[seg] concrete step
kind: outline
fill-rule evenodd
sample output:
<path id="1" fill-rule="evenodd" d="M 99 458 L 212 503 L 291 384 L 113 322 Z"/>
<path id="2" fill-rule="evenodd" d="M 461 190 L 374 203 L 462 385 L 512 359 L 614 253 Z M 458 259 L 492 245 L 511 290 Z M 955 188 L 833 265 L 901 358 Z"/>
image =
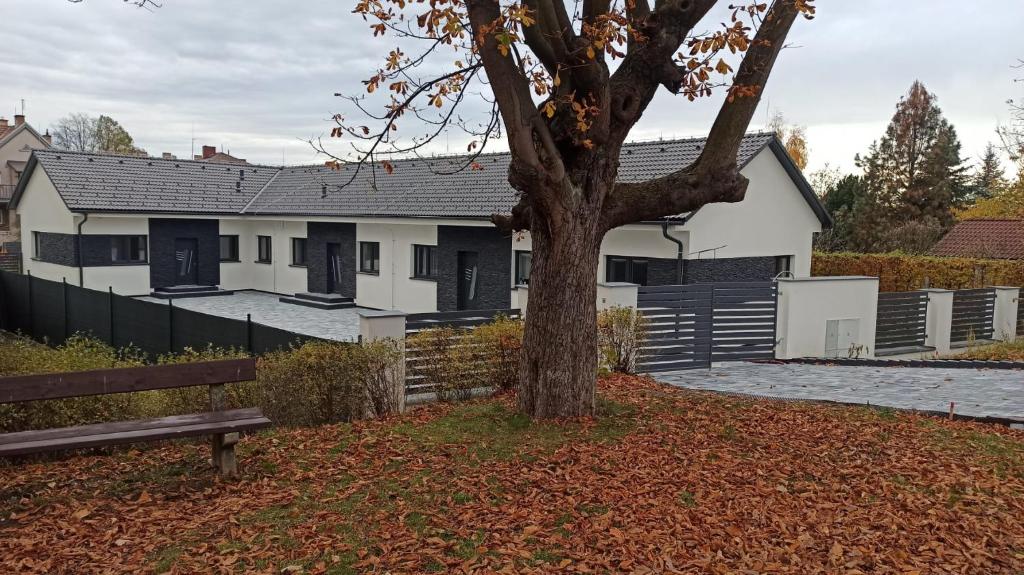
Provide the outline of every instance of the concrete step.
<path id="1" fill-rule="evenodd" d="M 328 310 L 352 308 L 356 307 L 355 303 L 349 298 L 345 298 L 349 301 L 326 302 L 290 296 L 283 296 L 279 298 L 280 302 L 293 304 L 320 309 Z"/>
<path id="2" fill-rule="evenodd" d="M 177 285 L 173 286 L 166 286 L 158 288 L 154 291 L 169 293 L 179 293 L 198 292 L 219 290 L 219 287 L 212 285 Z"/>
<path id="3" fill-rule="evenodd" d="M 353 302 L 353 298 L 334 293 L 323 293 L 301 292 L 295 294 L 293 297 L 304 300 L 313 301 L 321 303 L 348 303 Z"/>
<path id="4" fill-rule="evenodd" d="M 151 297 L 162 299 L 175 299 L 230 295 L 234 293 L 232 290 L 225 290 L 215 287 L 209 287 L 203 290 L 181 291 L 167 291 L 162 288 L 151 292 Z"/>

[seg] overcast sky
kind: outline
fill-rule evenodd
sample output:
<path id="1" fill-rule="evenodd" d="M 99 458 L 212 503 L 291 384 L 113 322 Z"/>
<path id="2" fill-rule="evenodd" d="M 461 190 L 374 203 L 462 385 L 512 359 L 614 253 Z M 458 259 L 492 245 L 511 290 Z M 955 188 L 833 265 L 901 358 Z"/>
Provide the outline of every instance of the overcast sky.
<path id="1" fill-rule="evenodd" d="M 146 151 L 188 157 L 193 145 L 212 144 L 257 163 L 288 164 L 320 162 L 304 140 L 328 131 L 330 114 L 346 109 L 332 94 L 357 92 L 392 41 L 373 40 L 365 23 L 351 12 L 352 0 L 163 0 L 161 9 L 149 11 L 128 7 L 119 0 L 86 0 L 75 5 L 63 0 L 0 0 L 0 115 L 11 117 L 24 98 L 27 120 L 41 132 L 67 113 L 107 114 L 121 122 Z M 923 81 L 961 136 L 964 156 L 976 160 L 999 122 L 1007 120 L 1006 99 L 1024 94 L 1024 85 L 1012 82 L 1024 72 L 1010 68 L 1024 53 L 1019 26 L 1024 20 L 1024 2 L 997 0 L 817 0 L 818 17 L 812 21 L 798 21 L 767 88 L 755 125 L 765 124 L 768 106 L 783 111 L 788 120 L 807 126 L 813 171 L 826 163 L 853 171 L 853 157 L 881 135 L 897 101 L 915 78 Z M 635 140 L 705 135 L 721 100 L 691 103 L 662 92 L 631 135 Z M 462 151 L 467 139 L 457 132 L 450 136 L 451 152 Z"/>

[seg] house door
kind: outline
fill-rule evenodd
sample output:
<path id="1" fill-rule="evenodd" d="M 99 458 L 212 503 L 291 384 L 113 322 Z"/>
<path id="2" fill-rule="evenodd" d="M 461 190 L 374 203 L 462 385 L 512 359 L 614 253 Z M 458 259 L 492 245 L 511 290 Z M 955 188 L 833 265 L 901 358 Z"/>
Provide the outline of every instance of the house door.
<path id="1" fill-rule="evenodd" d="M 478 293 L 479 289 L 478 266 L 478 253 L 473 251 L 458 251 L 457 283 L 457 310 L 464 310 L 479 309 Z"/>
<path id="2" fill-rule="evenodd" d="M 327 282 L 326 289 L 327 293 L 341 293 L 341 279 L 342 275 L 341 256 L 341 245 L 338 243 L 326 243 L 327 265 Z"/>
<path id="3" fill-rule="evenodd" d="M 176 264 L 175 285 L 198 285 L 197 246 L 198 242 L 196 238 L 176 238 L 174 243 Z"/>

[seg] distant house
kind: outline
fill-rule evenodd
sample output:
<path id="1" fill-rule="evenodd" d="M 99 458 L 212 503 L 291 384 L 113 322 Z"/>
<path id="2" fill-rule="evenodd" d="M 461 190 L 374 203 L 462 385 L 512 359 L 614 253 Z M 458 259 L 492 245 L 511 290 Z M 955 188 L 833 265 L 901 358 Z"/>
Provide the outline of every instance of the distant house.
<path id="1" fill-rule="evenodd" d="M 19 114 L 14 116 L 13 126 L 6 118 L 0 117 L 0 251 L 16 249 L 9 244 L 20 242 L 20 236 L 17 219 L 14 213 L 8 208 L 17 183 L 28 162 L 32 150 L 48 148 L 52 139 L 48 133 L 41 135 L 26 122 L 24 115 Z"/>
<path id="2" fill-rule="evenodd" d="M 493 212 L 508 212 L 517 200 L 507 180 L 508 153 L 485 154 L 476 159 L 479 169 L 458 170 L 468 159 L 451 157 L 394 161 L 390 176 L 378 166 L 347 166 L 339 172 L 322 166 L 275 167 L 94 154 L 50 150 L 35 152 L 14 197 L 26 247 L 25 268 L 34 275 L 132 295 L 188 285 L 217 286 L 226 289 L 254 289 L 286 295 L 307 292 L 351 298 L 362 307 L 420 312 L 516 307 L 530 274 L 530 235 L 504 235 L 488 221 Z M 654 285 L 735 280 L 768 280 L 780 274 L 809 275 L 813 235 L 830 225 L 830 218 L 775 136 L 758 132 L 745 137 L 737 160 L 750 183 L 743 202 L 708 205 L 693 213 L 620 227 L 607 233 L 600 252 L 599 281 Z M 627 144 L 623 147 L 619 174 L 622 181 L 638 181 L 662 175 L 695 161 L 704 145 L 703 138 Z"/>
<path id="3" fill-rule="evenodd" d="M 225 152 L 218 152 L 215 146 L 202 145 L 202 153 L 194 156 L 194 160 L 215 163 L 250 165 L 245 159 L 235 157 Z"/>
<path id="4" fill-rule="evenodd" d="M 931 254 L 938 256 L 1001 259 L 1024 259 L 1024 220 L 1016 219 L 975 219 L 958 222 L 934 247 Z"/>

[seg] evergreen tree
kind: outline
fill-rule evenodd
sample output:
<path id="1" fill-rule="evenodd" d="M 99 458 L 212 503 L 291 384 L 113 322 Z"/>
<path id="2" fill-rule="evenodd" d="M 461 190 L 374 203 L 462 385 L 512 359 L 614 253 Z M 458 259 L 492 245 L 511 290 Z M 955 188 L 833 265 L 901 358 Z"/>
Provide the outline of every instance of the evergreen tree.
<path id="1" fill-rule="evenodd" d="M 1005 177 L 1005 173 L 998 156 L 995 146 L 990 142 L 986 147 L 985 151 L 981 158 L 981 162 L 973 178 L 973 185 L 974 199 L 984 199 L 993 197 L 1006 187 L 1008 183 Z"/>

